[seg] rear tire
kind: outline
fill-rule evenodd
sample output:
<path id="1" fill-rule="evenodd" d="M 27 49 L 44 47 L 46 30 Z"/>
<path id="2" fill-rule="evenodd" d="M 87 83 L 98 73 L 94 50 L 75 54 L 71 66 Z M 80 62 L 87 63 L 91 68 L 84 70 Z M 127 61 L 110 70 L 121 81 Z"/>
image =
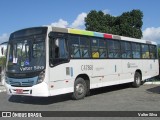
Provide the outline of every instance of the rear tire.
<path id="1" fill-rule="evenodd" d="M 76 100 L 82 99 L 86 96 L 87 92 L 87 86 L 85 80 L 82 78 L 77 78 L 74 84 L 74 91 L 72 97 L 75 101 Z"/>
<path id="2" fill-rule="evenodd" d="M 139 72 L 135 72 L 134 79 L 134 83 L 133 81 L 132 86 L 136 88 L 140 87 L 141 83 L 141 74 Z"/>

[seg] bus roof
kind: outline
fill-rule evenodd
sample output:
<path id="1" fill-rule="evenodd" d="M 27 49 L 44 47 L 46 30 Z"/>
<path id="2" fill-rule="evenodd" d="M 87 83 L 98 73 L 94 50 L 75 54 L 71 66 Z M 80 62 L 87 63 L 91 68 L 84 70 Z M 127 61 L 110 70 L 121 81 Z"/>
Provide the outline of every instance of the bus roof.
<path id="1" fill-rule="evenodd" d="M 156 42 L 147 40 L 133 38 L 122 36 L 116 35 L 105 33 L 91 31 L 76 29 L 70 28 L 66 28 L 52 27 L 52 31 L 66 33 L 81 35 L 89 36 L 98 37 L 112 39 L 122 40 L 135 42 L 144 43 L 152 44 L 157 45 Z"/>

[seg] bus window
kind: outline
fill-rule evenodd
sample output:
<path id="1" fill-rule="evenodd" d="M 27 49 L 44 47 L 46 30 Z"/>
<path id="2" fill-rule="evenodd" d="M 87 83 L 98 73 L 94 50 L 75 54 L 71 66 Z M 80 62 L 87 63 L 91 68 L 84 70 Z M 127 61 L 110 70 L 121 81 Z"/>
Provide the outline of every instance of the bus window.
<path id="1" fill-rule="evenodd" d="M 33 43 L 33 57 L 40 57 L 44 56 L 45 52 L 45 47 L 43 43 L 44 42 L 36 42 L 38 43 Z M 27 45 L 25 45 L 25 52 L 27 52 L 26 56 L 27 54 L 28 56 L 29 50 L 29 46 Z"/>
<path id="2" fill-rule="evenodd" d="M 90 58 L 90 51 L 89 53 L 90 49 L 89 51 L 90 47 L 89 49 L 90 43 L 90 42 L 88 38 L 86 37 L 80 37 L 80 50 L 81 58 Z"/>
<path id="3" fill-rule="evenodd" d="M 99 58 L 100 57 L 99 52 L 99 40 L 97 39 L 92 39 L 91 45 L 92 47 L 92 58 Z"/>
<path id="4" fill-rule="evenodd" d="M 142 51 L 142 58 L 150 58 L 149 53 L 149 49 L 148 45 L 143 45 L 142 43 L 141 47 Z"/>
<path id="5" fill-rule="evenodd" d="M 99 48 L 100 58 L 107 58 L 107 51 L 106 47 L 107 43 L 106 40 L 102 39 L 100 39 L 99 42 Z"/>
<path id="6" fill-rule="evenodd" d="M 58 38 L 56 39 L 55 40 L 55 58 L 63 58 L 61 59 L 66 58 L 67 58 L 68 55 L 66 47 L 65 39 L 62 39 Z"/>
<path id="7" fill-rule="evenodd" d="M 57 38 L 55 39 L 50 39 L 50 65 L 52 66 L 58 64 L 63 63 L 68 61 L 68 53 L 66 45 L 66 40 L 62 38 Z"/>
<path id="8" fill-rule="evenodd" d="M 107 57 L 112 58 L 121 58 L 120 49 L 120 42 L 118 41 L 112 40 L 108 40 L 108 50 L 109 56 Z"/>
<path id="9" fill-rule="evenodd" d="M 156 46 L 152 45 L 149 45 L 150 53 L 150 58 L 152 59 L 156 59 L 157 57 L 157 50 Z"/>
<path id="10" fill-rule="evenodd" d="M 121 50 L 122 58 L 132 58 L 131 49 L 131 43 L 127 42 L 121 42 Z"/>
<path id="11" fill-rule="evenodd" d="M 141 58 L 140 49 L 140 44 L 136 43 L 132 43 L 132 54 L 133 58 Z"/>
<path id="12" fill-rule="evenodd" d="M 71 58 L 80 58 L 81 57 L 80 54 L 79 41 L 79 37 L 77 36 L 70 36 L 69 38 L 69 42 L 70 52 Z"/>

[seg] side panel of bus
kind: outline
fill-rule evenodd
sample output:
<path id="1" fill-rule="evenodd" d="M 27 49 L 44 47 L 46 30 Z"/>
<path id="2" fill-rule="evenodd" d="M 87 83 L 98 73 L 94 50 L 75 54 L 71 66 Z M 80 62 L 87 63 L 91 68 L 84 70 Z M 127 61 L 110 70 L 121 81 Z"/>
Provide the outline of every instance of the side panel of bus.
<path id="1" fill-rule="evenodd" d="M 121 60 L 115 59 L 102 59 L 100 60 L 92 60 L 94 68 L 93 71 L 92 79 L 91 84 L 91 88 L 94 88 L 106 86 L 117 84 L 119 84 L 120 80 L 119 82 L 120 78 L 120 73 L 122 73 L 122 67 Z M 96 82 L 98 83 L 100 84 L 96 84 Z"/>

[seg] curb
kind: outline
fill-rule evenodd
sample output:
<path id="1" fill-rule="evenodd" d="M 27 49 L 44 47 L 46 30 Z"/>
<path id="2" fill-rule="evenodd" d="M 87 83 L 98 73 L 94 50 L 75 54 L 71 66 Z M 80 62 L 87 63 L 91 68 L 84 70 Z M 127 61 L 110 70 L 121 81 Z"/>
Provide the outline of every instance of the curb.
<path id="1" fill-rule="evenodd" d="M 143 84 L 148 85 L 152 85 L 150 84 L 155 85 L 160 85 L 160 82 L 146 82 Z"/>

